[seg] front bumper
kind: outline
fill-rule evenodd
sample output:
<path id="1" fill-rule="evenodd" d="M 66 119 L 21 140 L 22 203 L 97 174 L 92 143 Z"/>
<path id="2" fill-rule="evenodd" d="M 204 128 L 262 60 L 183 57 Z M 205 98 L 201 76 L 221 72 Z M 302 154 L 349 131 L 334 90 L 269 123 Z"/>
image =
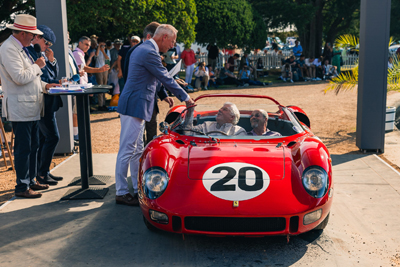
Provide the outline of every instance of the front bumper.
<path id="1" fill-rule="evenodd" d="M 225 215 L 221 216 L 215 215 L 202 215 L 196 214 L 186 215 L 174 213 L 163 209 L 159 207 L 157 208 L 146 205 L 146 201 L 141 200 L 141 206 L 142 212 L 145 218 L 149 223 L 162 230 L 175 233 L 194 234 L 222 236 L 256 236 L 279 235 L 297 235 L 311 230 L 318 226 L 325 218 L 329 213 L 332 201 L 332 197 L 324 204 L 300 213 L 287 215 L 274 215 L 263 216 L 259 215 L 255 216 L 248 215 Z M 320 209 L 322 209 L 322 214 L 320 218 L 314 222 L 307 225 L 302 224 L 305 215 Z M 155 221 L 150 218 L 150 210 L 154 210 L 168 215 L 168 223 L 160 223 Z"/>

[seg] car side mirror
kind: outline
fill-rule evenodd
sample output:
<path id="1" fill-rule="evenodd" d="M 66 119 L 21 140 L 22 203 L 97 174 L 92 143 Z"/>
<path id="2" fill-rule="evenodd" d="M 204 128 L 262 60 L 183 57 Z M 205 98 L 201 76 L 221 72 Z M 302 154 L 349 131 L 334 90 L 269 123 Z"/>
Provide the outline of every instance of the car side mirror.
<path id="1" fill-rule="evenodd" d="M 164 121 L 165 122 L 162 122 L 159 124 L 159 128 L 160 132 L 165 133 L 163 134 L 168 134 L 169 127 L 170 127 L 168 123 Z"/>

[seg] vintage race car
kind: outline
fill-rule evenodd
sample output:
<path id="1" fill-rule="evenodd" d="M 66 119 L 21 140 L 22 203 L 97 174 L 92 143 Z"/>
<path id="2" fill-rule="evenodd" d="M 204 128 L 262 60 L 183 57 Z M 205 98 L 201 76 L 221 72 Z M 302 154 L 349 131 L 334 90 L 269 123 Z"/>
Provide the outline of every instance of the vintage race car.
<path id="1" fill-rule="evenodd" d="M 284 107 L 271 97 L 256 95 L 221 94 L 200 95 L 195 101 L 196 106 L 188 109 L 184 106 L 177 106 L 171 109 L 160 126 L 161 134 L 147 145 L 141 158 L 138 181 L 140 206 L 146 226 L 152 230 L 157 229 L 177 233 L 188 234 L 262 236 L 269 235 L 296 235 L 315 229 L 324 229 L 328 222 L 333 193 L 332 168 L 330 155 L 324 144 L 310 131 L 310 120 L 303 110 L 294 106 Z M 192 129 L 192 125 L 198 125 L 207 121 L 215 121 L 218 110 L 227 101 L 235 103 L 241 113 L 238 125 L 251 132 L 250 115 L 254 109 L 265 109 L 269 114 L 268 129 L 279 133 L 283 136 L 229 136 L 216 132 L 206 133 Z"/>

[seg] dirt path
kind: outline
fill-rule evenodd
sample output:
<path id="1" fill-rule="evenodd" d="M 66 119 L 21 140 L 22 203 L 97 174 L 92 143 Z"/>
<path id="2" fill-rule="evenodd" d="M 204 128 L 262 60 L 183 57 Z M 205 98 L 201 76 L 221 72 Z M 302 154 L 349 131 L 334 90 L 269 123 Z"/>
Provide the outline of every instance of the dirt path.
<path id="1" fill-rule="evenodd" d="M 232 93 L 255 94 L 266 95 L 274 98 L 283 105 L 295 105 L 301 107 L 308 115 L 311 121 L 311 127 L 313 131 L 327 146 L 331 154 L 335 154 L 358 153 L 358 149 L 355 145 L 356 117 L 356 111 L 357 95 L 356 91 L 346 92 L 342 93 L 336 96 L 334 93 L 323 94 L 323 89 L 327 83 L 304 83 L 293 86 L 289 84 L 282 86 L 259 87 L 239 89 L 211 90 L 192 93 L 191 97 L 195 98 L 200 95 L 213 93 Z M 117 112 L 105 112 L 91 115 L 92 138 L 92 149 L 93 153 L 118 153 L 120 124 Z M 5 170 L 4 163 L 0 159 L 0 205 L 13 196 L 15 181 L 15 176 L 13 172 Z M 169 109 L 165 102 L 160 102 L 160 113 L 158 116 L 158 122 L 162 121 Z M 59 157 L 53 161 L 52 168 L 61 162 L 67 157 Z M 252 99 L 240 99 L 240 104 L 251 104 Z M 180 104 L 176 99 L 175 97 L 175 104 Z"/>

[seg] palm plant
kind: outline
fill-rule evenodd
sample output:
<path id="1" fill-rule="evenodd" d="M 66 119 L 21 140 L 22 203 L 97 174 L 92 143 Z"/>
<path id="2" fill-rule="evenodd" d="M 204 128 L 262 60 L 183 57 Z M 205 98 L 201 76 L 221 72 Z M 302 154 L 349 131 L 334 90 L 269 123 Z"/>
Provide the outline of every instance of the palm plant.
<path id="1" fill-rule="evenodd" d="M 351 90 L 355 88 L 358 84 L 358 61 L 357 61 L 354 68 L 347 72 L 343 72 L 336 77 L 333 78 L 329 83 L 324 92 L 333 91 L 337 94 L 342 91 Z M 400 74 L 400 62 L 396 56 L 393 56 L 393 68 L 388 69 L 387 84 L 387 91 L 400 91 L 400 86 L 399 82 Z M 338 48 L 349 49 L 355 51 L 359 51 L 359 38 L 353 35 L 347 34 L 340 36 L 336 39 L 335 44 Z M 389 46 L 393 44 L 394 42 L 392 37 L 390 37 Z"/>

